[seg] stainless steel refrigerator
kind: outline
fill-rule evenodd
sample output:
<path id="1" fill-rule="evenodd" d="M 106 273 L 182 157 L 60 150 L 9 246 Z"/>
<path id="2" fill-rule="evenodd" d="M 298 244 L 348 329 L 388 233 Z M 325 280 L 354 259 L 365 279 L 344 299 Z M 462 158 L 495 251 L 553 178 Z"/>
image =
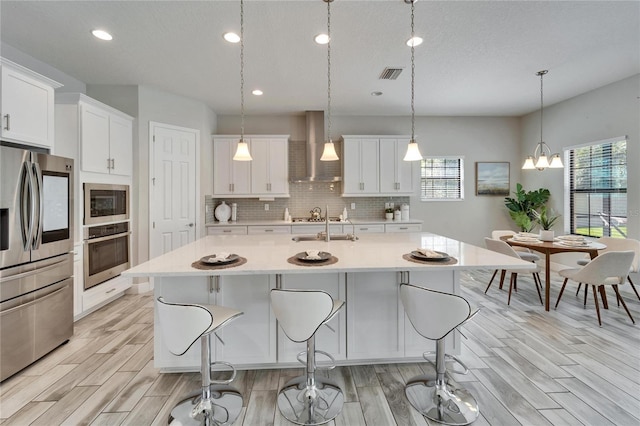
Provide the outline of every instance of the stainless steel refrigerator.
<path id="1" fill-rule="evenodd" d="M 67 341 L 73 335 L 73 205 L 73 160 L 3 144 L 0 148 L 0 381 L 16 373 Z"/>

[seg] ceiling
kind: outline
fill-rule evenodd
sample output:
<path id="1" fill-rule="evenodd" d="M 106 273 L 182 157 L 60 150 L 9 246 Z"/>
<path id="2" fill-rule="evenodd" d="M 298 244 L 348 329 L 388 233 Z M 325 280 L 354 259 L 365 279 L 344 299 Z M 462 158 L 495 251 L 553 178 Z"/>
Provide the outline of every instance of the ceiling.
<path id="1" fill-rule="evenodd" d="M 536 71 L 550 69 L 544 80 L 544 105 L 549 105 L 630 76 L 640 72 L 640 1 L 424 1 L 415 3 L 415 33 L 426 41 L 416 48 L 415 106 L 417 115 L 482 115 L 519 116 L 540 108 L 540 83 Z M 240 30 L 240 1 L 0 1 L 0 41 L 54 67 L 88 84 L 147 85 L 204 102 L 220 115 L 240 114 L 239 44 L 225 43 L 222 33 Z M 314 44 L 313 37 L 327 29 L 327 5 L 321 0 L 277 1 L 245 0 L 245 114 L 287 114 L 327 108 L 327 48 Z M 410 115 L 410 49 L 404 44 L 410 33 L 410 7 L 401 0 L 358 1 L 336 0 L 331 4 L 331 106 L 334 115 Z M 386 66 L 405 68 L 397 80 L 387 81 L 378 78 Z M 96 40 L 89 31 L 100 26 L 114 35 L 112 42 Z M 249 94 L 255 87 L 265 91 L 261 98 Z M 370 96 L 373 91 L 383 91 L 382 97 Z"/>

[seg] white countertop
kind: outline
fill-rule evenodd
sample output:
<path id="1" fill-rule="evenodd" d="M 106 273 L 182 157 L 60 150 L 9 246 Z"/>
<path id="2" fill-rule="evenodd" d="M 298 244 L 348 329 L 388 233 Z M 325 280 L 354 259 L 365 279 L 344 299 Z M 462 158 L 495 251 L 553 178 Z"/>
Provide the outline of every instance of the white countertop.
<path id="1" fill-rule="evenodd" d="M 298 225 L 324 225 L 325 221 L 315 222 L 287 222 L 283 220 L 244 220 L 246 221 L 210 222 L 205 224 L 206 227 L 225 226 L 277 226 L 281 225 L 285 226 Z M 422 220 L 412 219 L 405 221 L 398 221 L 379 219 L 355 219 L 350 221 L 355 225 L 388 224 L 420 224 L 424 222 Z M 330 221 L 331 224 L 342 224 L 348 227 L 352 224 L 348 221 Z"/>
<path id="2" fill-rule="evenodd" d="M 221 275 L 279 274 L 382 271 L 416 271 L 439 270 L 490 269 L 530 270 L 534 268 L 534 264 L 486 250 L 482 248 L 434 234 L 424 232 L 388 234 L 376 233 L 359 235 L 359 241 L 310 241 L 294 242 L 291 235 L 224 235 L 208 236 L 127 270 L 122 275 L 134 277 L 159 276 L 198 276 Z M 226 269 L 203 270 L 190 267 L 193 262 L 217 252 L 235 253 L 247 259 L 246 264 Z M 338 263 L 324 266 L 300 266 L 288 263 L 287 258 L 309 249 L 321 250 L 330 253 L 338 258 Z M 445 252 L 457 259 L 458 263 L 451 265 L 446 265 L 435 262 L 420 264 L 402 259 L 403 255 L 419 247 Z"/>

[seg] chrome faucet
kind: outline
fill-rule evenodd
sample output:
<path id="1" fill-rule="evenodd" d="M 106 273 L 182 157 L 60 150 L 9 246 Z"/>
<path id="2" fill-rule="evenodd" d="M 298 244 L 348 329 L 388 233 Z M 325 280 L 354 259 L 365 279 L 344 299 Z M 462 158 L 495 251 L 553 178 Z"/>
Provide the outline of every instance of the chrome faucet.
<path id="1" fill-rule="evenodd" d="M 328 242 L 330 241 L 330 229 L 329 222 L 328 205 L 326 205 L 325 210 L 325 241 Z"/>
<path id="2" fill-rule="evenodd" d="M 351 234 L 347 234 L 347 239 L 348 239 L 352 241 L 356 241 L 358 238 L 356 237 L 355 230 L 355 226 L 351 220 L 352 219 L 347 218 L 346 220 L 352 227 L 352 232 Z"/>

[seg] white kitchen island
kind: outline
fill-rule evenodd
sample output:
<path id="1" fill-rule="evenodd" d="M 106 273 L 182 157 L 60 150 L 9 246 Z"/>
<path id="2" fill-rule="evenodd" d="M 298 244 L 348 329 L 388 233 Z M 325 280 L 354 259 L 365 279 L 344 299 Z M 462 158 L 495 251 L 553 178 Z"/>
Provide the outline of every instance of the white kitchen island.
<path id="1" fill-rule="evenodd" d="M 417 334 L 406 317 L 399 296 L 399 283 L 404 282 L 459 294 L 459 274 L 461 270 L 482 269 L 509 269 L 527 271 L 532 269 L 532 264 L 465 243 L 429 233 L 408 233 L 404 234 L 362 234 L 357 241 L 308 241 L 294 242 L 291 235 L 234 235 L 208 236 L 128 270 L 123 275 L 134 277 L 153 277 L 155 297 L 163 296 L 167 301 L 222 305 L 242 310 L 244 315 L 223 328 L 219 334 L 224 343 L 212 338 L 212 349 L 215 359 L 228 361 L 240 368 L 268 368 L 298 366 L 296 354 L 304 349 L 304 344 L 291 343 L 278 327 L 270 307 L 269 293 L 272 288 L 310 288 L 327 290 L 334 298 L 346 299 L 346 307 L 328 324 L 332 327 L 322 327 L 317 334 L 317 348 L 331 353 L 339 365 L 352 364 L 398 362 L 420 359 L 423 352 L 433 349 L 435 345 Z M 178 357 L 170 354 L 163 343 L 156 316 L 154 328 L 154 365 L 164 371 L 199 371 L 200 345 L 194 345 L 185 355 Z M 234 253 L 248 260 L 245 264 L 225 269 L 203 270 L 190 266 L 195 261 L 218 252 Z M 301 252 L 313 249 L 328 252 L 339 259 L 336 263 L 324 266 L 301 266 L 289 263 L 287 259 Z M 402 256 L 418 248 L 425 248 L 448 253 L 458 261 L 454 264 L 437 262 L 417 263 L 406 260 Z M 447 340 L 447 352 L 459 352 L 458 335 Z"/>

